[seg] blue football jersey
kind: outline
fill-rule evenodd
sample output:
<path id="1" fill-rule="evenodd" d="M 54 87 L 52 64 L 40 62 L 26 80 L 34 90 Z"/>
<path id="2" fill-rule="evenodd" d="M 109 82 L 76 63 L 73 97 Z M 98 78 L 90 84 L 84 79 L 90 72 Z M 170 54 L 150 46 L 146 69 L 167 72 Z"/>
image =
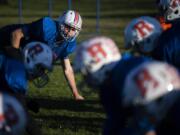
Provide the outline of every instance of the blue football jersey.
<path id="1" fill-rule="evenodd" d="M 59 26 L 58 22 L 53 20 L 49 17 L 45 17 L 36 21 L 24 26 L 23 29 L 24 34 L 29 43 L 29 41 L 34 41 L 34 40 L 43 42 L 47 44 L 51 47 L 55 54 L 57 60 L 57 58 L 58 58 L 62 59 L 66 57 L 75 50 L 76 44 L 76 40 L 72 41 L 73 42 L 68 42 L 64 40 L 60 41 L 58 41 L 58 39 L 60 36 Z"/>
<path id="2" fill-rule="evenodd" d="M 59 30 L 60 30 L 58 21 L 56 21 L 52 19 L 49 17 L 44 17 L 40 19 L 31 23 L 25 24 L 16 24 L 8 25 L 4 27 L 0 28 L 0 52 L 3 51 L 5 45 L 6 46 L 10 46 L 11 44 L 11 35 L 14 30 L 21 28 L 23 32 L 24 36 L 21 41 L 19 45 L 23 48 L 27 43 L 34 41 L 39 41 L 45 43 L 53 49 L 54 55 L 56 59 L 63 59 L 65 58 L 71 53 L 75 50 L 76 46 L 76 40 L 74 40 L 71 42 L 66 41 L 62 39 L 60 39 L 61 35 Z"/>
<path id="3" fill-rule="evenodd" d="M 172 28 L 167 30 L 168 31 L 163 32 L 161 36 L 160 37 L 157 47 L 153 50 L 152 55 L 153 58 L 157 60 L 164 61 L 168 63 L 173 65 L 180 71 L 180 40 L 180 23 L 175 23 Z"/>
<path id="4" fill-rule="evenodd" d="M 122 57 L 122 58 L 115 67 L 111 73 L 108 79 L 102 84 L 100 94 L 100 98 L 108 117 L 105 127 L 104 131 L 104 135 L 113 134 L 129 134 L 141 131 L 139 129 L 139 128 L 145 132 L 152 129 L 154 125 L 151 125 L 147 119 L 147 117 L 138 117 L 138 112 L 136 116 L 134 112 L 137 111 L 135 110 L 134 109 L 132 114 L 135 116 L 131 116 L 137 123 L 138 124 L 130 125 L 131 129 L 124 126 L 128 123 L 126 123 L 128 120 L 130 115 L 129 114 L 130 110 L 126 110 L 122 107 L 121 102 L 122 96 L 122 92 L 126 78 L 131 71 L 138 66 L 146 62 L 151 61 L 151 59 L 144 57 L 138 57 L 130 56 L 130 55 L 127 57 Z M 136 120 L 137 117 L 138 121 L 138 123 Z"/>
<path id="5" fill-rule="evenodd" d="M 26 94 L 27 92 L 28 82 L 24 65 L 23 63 L 17 60 L 12 59 L 8 58 L 4 58 L 3 64 L 0 71 L 0 89 L 4 91 L 8 91 L 16 93 Z"/>

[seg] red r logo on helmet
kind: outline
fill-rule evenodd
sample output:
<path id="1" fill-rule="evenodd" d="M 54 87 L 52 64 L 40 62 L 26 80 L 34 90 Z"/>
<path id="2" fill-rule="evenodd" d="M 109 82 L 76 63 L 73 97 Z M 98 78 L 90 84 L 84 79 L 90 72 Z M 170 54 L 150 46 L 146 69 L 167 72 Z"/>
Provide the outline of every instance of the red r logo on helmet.
<path id="1" fill-rule="evenodd" d="M 149 88 L 154 89 L 159 85 L 158 81 L 157 81 L 150 75 L 148 71 L 144 69 L 144 70 L 139 73 L 139 72 L 135 75 L 134 79 L 136 83 L 140 90 L 142 96 L 145 96 L 146 92 Z"/>
<path id="2" fill-rule="evenodd" d="M 143 38 L 149 35 L 149 33 L 150 33 L 153 31 L 153 27 L 148 23 L 145 22 L 145 21 L 141 21 L 134 26 L 135 29 L 135 31 L 136 29 L 139 34 L 140 38 Z"/>
<path id="3" fill-rule="evenodd" d="M 106 53 L 101 46 L 100 43 L 99 44 L 95 44 L 88 48 L 88 51 L 92 57 L 94 57 L 97 63 L 101 60 L 102 56 L 104 58 L 108 55 Z"/>

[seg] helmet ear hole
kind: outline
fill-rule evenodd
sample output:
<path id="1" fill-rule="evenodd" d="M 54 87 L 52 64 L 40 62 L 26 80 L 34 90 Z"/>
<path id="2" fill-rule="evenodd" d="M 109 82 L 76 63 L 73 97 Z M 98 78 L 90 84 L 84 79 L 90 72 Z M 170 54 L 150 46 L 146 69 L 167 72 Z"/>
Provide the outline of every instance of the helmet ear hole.
<path id="1" fill-rule="evenodd" d="M 179 10 L 177 10 L 173 13 L 175 14 L 179 14 Z"/>

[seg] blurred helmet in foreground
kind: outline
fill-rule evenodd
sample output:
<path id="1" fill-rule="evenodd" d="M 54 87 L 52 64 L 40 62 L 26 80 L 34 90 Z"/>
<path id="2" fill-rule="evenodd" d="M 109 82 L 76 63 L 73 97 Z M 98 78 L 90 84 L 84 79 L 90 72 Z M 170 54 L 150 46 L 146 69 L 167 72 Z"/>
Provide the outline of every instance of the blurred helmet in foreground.
<path id="1" fill-rule="evenodd" d="M 44 85 L 42 84 L 47 83 L 48 77 L 46 73 L 48 72 L 46 71 L 50 71 L 52 70 L 53 54 L 51 48 L 49 48 L 46 44 L 39 42 L 31 42 L 27 44 L 23 50 L 24 60 L 25 67 L 29 75 L 33 80 L 37 79 L 41 79 L 39 81 L 39 83 L 43 83 L 40 85 Z"/>
<path id="2" fill-rule="evenodd" d="M 121 55 L 114 41 L 111 39 L 107 37 L 99 36 L 101 37 L 95 37 L 85 41 L 81 43 L 77 49 L 75 58 L 74 63 L 74 70 L 82 73 L 86 79 L 87 83 L 91 86 L 97 86 L 99 85 L 105 80 L 108 75 L 108 74 L 116 64 L 119 59 L 120 61 Z"/>
<path id="3" fill-rule="evenodd" d="M 158 0 L 157 3 L 160 10 L 164 16 L 166 21 L 173 21 L 180 18 L 180 0 Z"/>
<path id="4" fill-rule="evenodd" d="M 147 53 L 152 51 L 155 47 L 157 44 L 158 39 L 162 32 L 162 29 L 160 23 L 155 19 L 151 17 L 145 16 L 141 16 L 143 17 L 136 18 L 131 21 L 126 27 L 124 32 L 125 44 L 125 48 L 130 48 L 132 47 L 143 53 Z"/>
<path id="5" fill-rule="evenodd" d="M 180 98 L 180 77 L 178 71 L 172 66 L 165 63 L 157 62 L 148 62 L 141 65 L 135 69 L 131 72 L 130 73 L 126 79 L 123 91 L 123 102 L 124 106 L 132 105 L 136 106 L 141 105 L 146 106 L 148 111 L 155 114 L 156 116 L 161 117 L 163 116 L 176 100 L 178 98 Z"/>
<path id="6" fill-rule="evenodd" d="M 23 135 L 23 133 L 24 133 L 27 121 L 25 110 L 24 110 L 22 105 L 13 97 L 7 94 L 4 94 L 0 93 L 0 135 Z"/>
<path id="7" fill-rule="evenodd" d="M 82 24 L 82 19 L 79 13 L 75 11 L 71 10 L 69 10 L 65 12 L 64 13 L 61 17 L 60 15 L 58 22 L 59 20 L 60 30 L 61 36 L 66 40 L 70 42 L 74 40 L 79 34 L 80 30 L 81 32 Z M 72 28 L 75 30 L 75 34 L 72 36 L 68 36 L 66 32 L 65 31 L 66 26 L 68 28 L 69 26 L 70 30 Z"/>

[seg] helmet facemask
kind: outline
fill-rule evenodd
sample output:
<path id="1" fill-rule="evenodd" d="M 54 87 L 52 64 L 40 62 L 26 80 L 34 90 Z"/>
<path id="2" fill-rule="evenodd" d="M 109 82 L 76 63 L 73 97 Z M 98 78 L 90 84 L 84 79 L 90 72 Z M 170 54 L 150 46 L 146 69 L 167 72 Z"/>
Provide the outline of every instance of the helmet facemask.
<path id="1" fill-rule="evenodd" d="M 61 24 L 60 27 L 60 33 L 63 38 L 67 41 L 70 41 L 68 42 L 74 41 L 79 34 L 80 30 L 77 29 L 73 27 L 69 26 L 65 24 Z M 68 35 L 69 33 L 69 32 L 73 31 L 74 31 L 74 32 L 73 36 Z M 67 33 L 66 30 L 65 29 L 67 29 Z"/>
<path id="2" fill-rule="evenodd" d="M 112 72 L 112 67 L 114 67 L 116 63 L 115 61 L 114 63 L 107 65 L 103 65 L 101 68 L 94 72 L 90 72 L 88 69 L 81 71 L 84 78 L 84 79 L 88 85 L 89 86 L 92 88 L 97 88 L 102 85 L 105 80 L 107 79 L 110 74 L 111 70 Z M 110 67 L 111 65 L 111 69 Z"/>
<path id="3" fill-rule="evenodd" d="M 160 11 L 163 15 L 166 20 L 166 22 L 170 22 L 175 20 L 179 18 L 180 18 L 180 1 L 178 0 L 164 0 L 166 1 L 160 0 L 158 4 Z"/>
<path id="4" fill-rule="evenodd" d="M 160 35 L 156 34 L 153 35 L 150 35 L 152 36 L 148 37 L 139 43 L 135 43 L 137 44 L 135 45 L 138 51 L 140 51 L 140 53 L 147 54 L 151 53 L 156 47 L 158 43 L 158 40 Z"/>
<path id="5" fill-rule="evenodd" d="M 49 81 L 49 76 L 48 75 L 49 71 L 40 64 L 36 65 L 33 71 L 34 72 L 28 73 L 29 80 L 32 80 L 33 84 L 38 88 L 41 88 L 45 86 Z"/>
<path id="6" fill-rule="evenodd" d="M 27 70 L 28 79 L 33 81 L 34 85 L 39 88 L 43 87 L 48 83 L 49 79 L 47 72 L 52 70 L 53 53 L 52 52 L 51 48 L 49 48 L 46 44 L 39 42 L 32 42 L 28 44 L 27 44 L 24 49 L 23 51 L 24 53 L 24 61 L 26 72 Z"/>
<path id="7" fill-rule="evenodd" d="M 173 2 L 176 4 L 171 5 L 167 10 L 165 14 L 166 20 L 168 21 L 172 21 L 176 19 L 180 18 L 180 2 L 178 1 Z"/>

